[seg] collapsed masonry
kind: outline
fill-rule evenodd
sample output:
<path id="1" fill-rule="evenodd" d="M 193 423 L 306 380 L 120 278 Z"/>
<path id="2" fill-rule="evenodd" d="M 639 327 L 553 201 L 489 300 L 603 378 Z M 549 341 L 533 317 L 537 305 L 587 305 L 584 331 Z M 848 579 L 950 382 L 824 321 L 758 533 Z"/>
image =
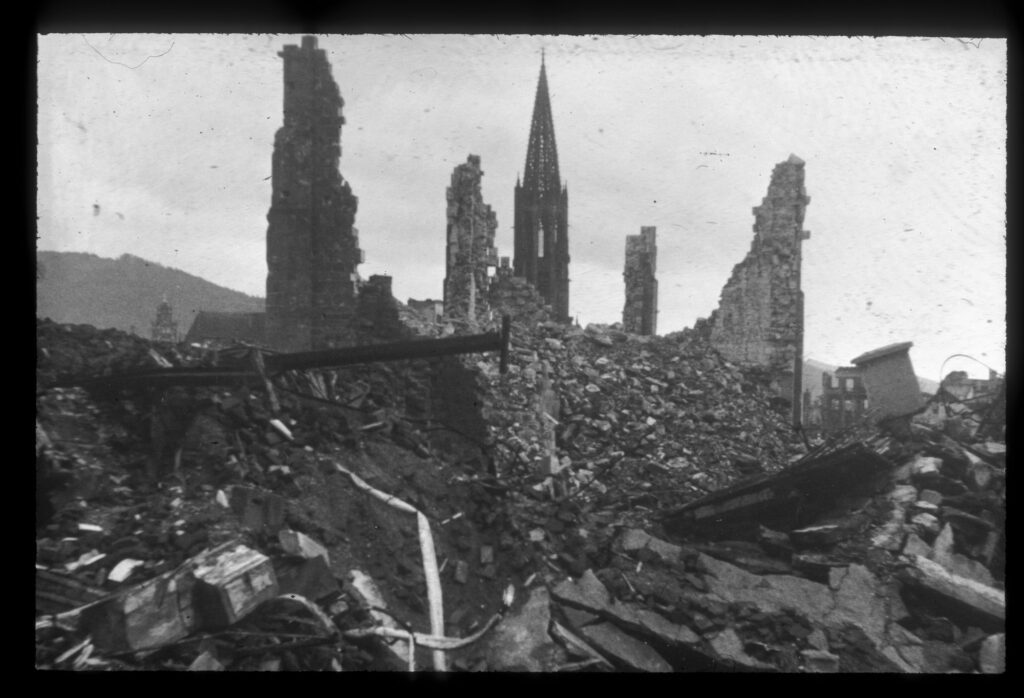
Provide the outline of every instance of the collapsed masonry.
<path id="1" fill-rule="evenodd" d="M 284 123 L 275 136 L 272 175 L 272 204 L 268 214 L 267 257 L 266 341 L 272 348 L 290 352 L 350 344 L 359 279 L 356 266 L 364 260 L 353 224 L 358 201 L 339 172 L 341 126 L 346 122 L 341 112 L 344 104 L 323 49 L 318 49 L 316 37 L 304 36 L 301 47 L 287 44 L 279 54 L 284 60 Z"/>
<path id="2" fill-rule="evenodd" d="M 490 282 L 489 268 L 497 266 L 497 253 L 494 243 L 497 220 L 491 207 L 482 201 L 480 156 L 469 155 L 466 163 L 457 166 L 452 174 L 451 185 L 447 190 L 447 242 L 446 275 L 444 283 L 444 312 L 446 320 L 453 321 L 462 329 L 473 331 L 489 319 L 488 291 Z"/>
<path id="3" fill-rule="evenodd" d="M 626 298 L 623 313 L 623 329 L 627 332 L 642 335 L 656 335 L 658 284 L 656 277 L 656 227 L 643 226 L 639 235 L 626 236 L 625 265 L 624 273 Z"/>
<path id="4" fill-rule="evenodd" d="M 810 232 L 802 230 L 805 208 L 810 201 L 804 190 L 804 161 L 792 154 L 789 159 L 774 168 L 767 195 L 760 206 L 753 208 L 756 221 L 753 227 L 755 235 L 751 248 L 745 259 L 734 267 L 732 275 L 722 291 L 719 306 L 708 320 L 712 345 L 728 360 L 747 366 L 764 366 L 769 369 L 775 393 L 792 405 L 793 422 L 799 422 L 803 347 L 803 294 L 800 287 L 801 269 L 801 242 L 810 237 Z"/>

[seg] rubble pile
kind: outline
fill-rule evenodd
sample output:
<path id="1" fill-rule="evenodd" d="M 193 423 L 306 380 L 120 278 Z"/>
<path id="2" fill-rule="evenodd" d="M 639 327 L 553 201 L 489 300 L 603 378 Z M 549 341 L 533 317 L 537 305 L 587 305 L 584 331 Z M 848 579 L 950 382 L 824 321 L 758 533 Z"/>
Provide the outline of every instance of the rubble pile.
<path id="1" fill-rule="evenodd" d="M 1005 445 L 991 440 L 965 441 L 919 424 L 898 439 L 867 426 L 826 443 L 805 443 L 776 409 L 764 374 L 730 365 L 691 330 L 660 338 L 631 335 L 614 326 L 570 327 L 547 321 L 537 307 L 539 322 L 514 322 L 507 374 L 486 354 L 282 373 L 270 383 L 219 387 L 127 388 L 115 394 L 69 386 L 71 378 L 153 366 L 161 358 L 173 366 L 214 364 L 225 359 L 180 347 L 173 352 L 120 333 L 40 322 L 37 385 L 37 510 L 37 667 L 67 669 L 344 670 L 428 668 L 437 647 L 443 647 L 448 670 L 613 671 L 995 672 L 1005 664 Z M 428 570 L 413 517 L 387 504 L 395 500 L 415 509 L 429 522 L 443 596 L 444 638 L 429 632 Z M 369 495 L 341 472 L 353 473 L 387 501 Z"/>
<path id="2" fill-rule="evenodd" d="M 105 598 L 105 612 L 42 628 L 37 636 L 37 663 L 40 667 L 187 668 L 209 649 L 209 638 L 219 646 L 217 667 L 248 670 L 269 659 L 241 641 L 257 631 L 241 626 L 258 607 L 247 608 L 226 631 L 222 622 L 170 623 L 163 616 L 135 618 L 155 581 L 185 585 L 178 577 L 217 547 L 236 542 L 270 561 L 273 583 L 263 587 L 310 598 L 347 630 L 375 623 L 364 595 L 351 582 L 356 573 L 378 580 L 384 609 L 419 630 L 425 630 L 427 605 L 415 520 L 371 499 L 336 473 L 336 464 L 352 470 L 379 489 L 418 507 L 434 522 L 435 544 L 451 612 L 448 632 L 457 637 L 477 631 L 500 604 L 507 563 L 495 554 L 499 540 L 489 535 L 485 520 L 493 508 L 493 495 L 479 484 L 479 463 L 464 464 L 431 446 L 433 434 L 423 424 L 405 419 L 406 407 L 439 369 L 426 361 L 368 365 L 333 371 L 289 371 L 276 381 L 273 398 L 261 386 L 153 388 L 142 386 L 117 392 L 55 386 L 56 380 L 80 379 L 128 368 L 153 368 L 148 342 L 118 332 L 40 322 L 37 404 L 37 612 L 45 619 Z M 347 669 L 396 667 L 394 656 L 378 638 L 344 642 L 337 665 Z M 300 534 L 323 550 L 325 564 L 303 563 L 283 542 Z M 182 363 L 210 359 L 179 347 Z M 295 657 L 273 666 L 297 668 L 309 662 Z M 277 626 L 309 623 L 286 613 Z M 138 637 L 126 640 L 125 622 Z M 428 650 L 417 660 L 427 666 Z M 268 637 L 275 643 L 288 632 Z M 160 346 L 162 356 L 177 355 Z M 81 644 L 74 656 L 63 654 Z"/>
<path id="3" fill-rule="evenodd" d="M 652 508 L 681 503 L 752 473 L 777 471 L 807 450 L 781 414 L 771 408 L 769 395 L 757 373 L 743 370 L 722 359 L 691 331 L 659 338 L 625 334 L 619 327 L 590 325 L 584 330 L 546 321 L 536 326 L 515 322 L 509 376 L 499 376 L 492 361 L 480 363 L 491 384 L 484 408 L 494 436 L 502 477 L 521 471 L 541 480 L 564 481 L 571 490 L 593 484 L 584 499 L 598 495 L 615 483 L 614 497 L 622 497 L 629 480 Z M 544 440 L 547 432 L 553 432 L 554 448 Z"/>

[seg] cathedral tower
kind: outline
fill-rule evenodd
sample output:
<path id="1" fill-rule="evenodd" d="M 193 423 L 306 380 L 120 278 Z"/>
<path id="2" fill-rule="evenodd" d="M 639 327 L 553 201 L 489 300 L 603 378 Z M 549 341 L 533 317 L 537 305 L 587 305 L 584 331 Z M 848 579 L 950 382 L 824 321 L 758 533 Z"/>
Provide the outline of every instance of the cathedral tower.
<path id="1" fill-rule="evenodd" d="M 523 179 L 516 182 L 514 204 L 514 274 L 525 278 L 534 285 L 552 309 L 556 320 L 569 322 L 569 295 L 568 196 L 567 187 L 561 183 L 545 65 L 543 57 L 536 94 Z"/>

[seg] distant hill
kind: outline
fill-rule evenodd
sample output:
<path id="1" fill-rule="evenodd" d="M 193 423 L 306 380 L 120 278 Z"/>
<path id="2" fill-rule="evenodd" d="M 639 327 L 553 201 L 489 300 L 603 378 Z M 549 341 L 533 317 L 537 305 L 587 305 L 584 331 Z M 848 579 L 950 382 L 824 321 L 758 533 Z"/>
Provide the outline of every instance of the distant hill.
<path id="1" fill-rule="evenodd" d="M 227 312 L 259 312 L 264 310 L 264 300 L 225 288 L 188 273 L 126 254 L 116 259 L 103 258 L 89 253 L 38 251 L 37 256 L 37 316 L 63 323 L 89 324 L 101 328 L 114 328 L 149 338 L 158 305 L 165 295 L 173 310 L 173 315 L 183 339 L 199 310 Z"/>

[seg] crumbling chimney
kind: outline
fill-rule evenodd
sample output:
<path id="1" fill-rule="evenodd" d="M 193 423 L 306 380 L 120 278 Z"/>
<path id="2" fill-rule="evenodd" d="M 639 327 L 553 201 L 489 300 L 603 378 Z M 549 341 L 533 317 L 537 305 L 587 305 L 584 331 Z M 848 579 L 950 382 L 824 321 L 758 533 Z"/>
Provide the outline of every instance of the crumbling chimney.
<path id="1" fill-rule="evenodd" d="M 919 385 L 909 355 L 909 350 L 913 345 L 911 341 L 886 346 L 860 355 L 851 361 L 860 371 L 875 421 L 884 421 L 902 418 L 907 418 L 921 408 L 923 404 Z"/>

